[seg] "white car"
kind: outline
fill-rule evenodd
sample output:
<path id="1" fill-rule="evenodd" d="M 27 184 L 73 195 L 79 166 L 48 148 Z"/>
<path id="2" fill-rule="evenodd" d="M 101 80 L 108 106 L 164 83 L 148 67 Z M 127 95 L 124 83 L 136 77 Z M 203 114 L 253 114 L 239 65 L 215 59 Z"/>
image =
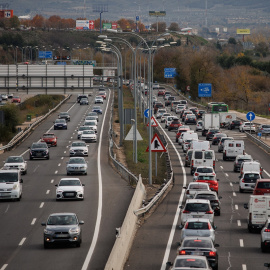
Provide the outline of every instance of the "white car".
<path id="1" fill-rule="evenodd" d="M 198 121 L 197 122 L 196 127 L 196 131 L 202 131 L 203 122 L 204 121 L 200 120 Z"/>
<path id="2" fill-rule="evenodd" d="M 243 122 L 239 127 L 239 132 L 249 131 L 254 132 L 256 132 L 256 128 L 254 124 L 251 122 Z"/>
<path id="3" fill-rule="evenodd" d="M 96 118 L 93 116 L 87 116 L 85 119 L 85 123 L 88 122 L 94 122 L 97 127 L 98 124 Z"/>
<path id="4" fill-rule="evenodd" d="M 93 130 L 87 130 L 83 131 L 83 132 L 81 136 L 81 140 L 85 142 L 97 142 L 97 136 L 95 131 Z"/>
<path id="5" fill-rule="evenodd" d="M 216 179 L 216 174 L 213 168 L 214 167 L 208 166 L 198 166 L 195 171 L 193 177 L 193 181 L 195 181 L 199 178 L 198 177 L 203 175 L 210 176 L 210 175 L 215 177 Z"/>
<path id="6" fill-rule="evenodd" d="M 261 176 L 259 172 L 255 171 L 246 171 L 241 175 L 243 176 L 239 176 L 239 192 L 242 193 L 245 191 L 250 191 L 252 192 L 254 190 L 256 183 L 258 179 L 261 179 Z"/>
<path id="7" fill-rule="evenodd" d="M 270 218 L 267 219 L 269 220 L 266 220 L 265 226 L 262 228 L 261 233 L 261 250 L 262 252 L 266 252 L 267 248 L 269 248 L 270 250 Z"/>
<path id="8" fill-rule="evenodd" d="M 180 114 L 182 111 L 183 110 L 187 109 L 185 108 L 187 107 L 183 104 L 178 104 L 175 109 L 175 113 L 178 114 Z"/>
<path id="9" fill-rule="evenodd" d="M 196 192 L 201 191 L 211 191 L 209 186 L 208 183 L 195 182 L 191 182 L 186 189 L 186 198 L 188 199 L 192 199 L 194 196 Z"/>
<path id="10" fill-rule="evenodd" d="M 99 122 L 99 117 L 97 113 L 98 112 L 90 112 L 86 115 L 88 116 L 92 116 L 96 118 L 95 120 L 98 122 Z"/>
<path id="11" fill-rule="evenodd" d="M 173 120 L 176 118 L 179 119 L 175 116 L 168 116 L 165 121 L 165 128 L 168 128 Z"/>
<path id="12" fill-rule="evenodd" d="M 8 100 L 8 95 L 6 94 L 2 94 L 2 100 Z"/>
<path id="13" fill-rule="evenodd" d="M 84 126 L 90 126 L 97 134 L 97 126 L 95 122 L 91 121 L 86 121 L 85 123 L 84 121 Z"/>
<path id="14" fill-rule="evenodd" d="M 69 199 L 74 199 L 83 200 L 84 198 L 84 184 L 82 184 L 79 178 L 62 178 L 59 183 L 59 184 L 54 185 L 57 187 L 56 190 L 56 200 Z"/>
<path id="15" fill-rule="evenodd" d="M 9 156 L 5 162 L 4 160 L 4 165 L 3 169 L 8 170 L 13 170 L 15 169 L 20 171 L 22 175 L 27 173 L 27 161 L 24 161 L 23 157 L 21 156 Z"/>
<path id="16" fill-rule="evenodd" d="M 102 97 L 100 96 L 96 96 L 95 99 L 95 103 L 94 101 L 95 104 L 99 103 L 103 104 L 104 101 Z"/>
<path id="17" fill-rule="evenodd" d="M 83 131 L 88 130 L 92 130 L 94 129 L 90 126 L 80 126 L 78 130 L 77 131 L 77 138 L 80 139 L 81 137 L 81 133 L 82 135 Z"/>
<path id="18" fill-rule="evenodd" d="M 69 153 L 70 157 L 73 156 L 88 156 L 88 145 L 86 145 L 86 143 L 82 141 L 77 141 L 73 142 L 70 146 Z"/>
<path id="19" fill-rule="evenodd" d="M 163 115 L 163 114 L 167 112 L 166 109 L 162 108 L 158 109 L 156 116 L 157 119 L 160 119 Z"/>
<path id="20" fill-rule="evenodd" d="M 171 114 L 166 112 L 167 113 L 164 113 L 161 117 L 161 123 L 164 123 L 166 120 L 168 116 L 173 116 Z"/>

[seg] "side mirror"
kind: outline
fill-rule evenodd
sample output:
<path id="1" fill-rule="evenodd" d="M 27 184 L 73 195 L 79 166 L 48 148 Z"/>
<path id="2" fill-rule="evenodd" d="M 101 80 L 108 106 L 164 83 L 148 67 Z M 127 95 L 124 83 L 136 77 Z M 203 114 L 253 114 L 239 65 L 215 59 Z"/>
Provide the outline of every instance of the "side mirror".
<path id="1" fill-rule="evenodd" d="M 219 244 L 215 244 L 214 247 L 220 247 L 220 245 Z"/>
<path id="2" fill-rule="evenodd" d="M 217 226 L 214 225 L 213 228 L 215 231 L 217 228 Z"/>
<path id="3" fill-rule="evenodd" d="M 168 261 L 166 264 L 168 266 L 172 266 L 173 264 L 173 263 Z"/>
<path id="4" fill-rule="evenodd" d="M 85 186 L 85 184 L 82 184 L 82 186 Z"/>
<path id="5" fill-rule="evenodd" d="M 41 224 L 42 226 L 46 226 L 46 222 L 42 222 Z"/>
<path id="6" fill-rule="evenodd" d="M 79 224 L 82 225 L 84 224 L 84 221 L 79 221 Z"/>
<path id="7" fill-rule="evenodd" d="M 58 184 L 55 184 L 56 187 L 58 187 Z"/>
<path id="8" fill-rule="evenodd" d="M 246 209 L 248 209 L 248 204 L 246 202 L 244 205 L 245 210 Z"/>
<path id="9" fill-rule="evenodd" d="M 219 199 L 222 199 L 222 196 L 218 196 Z"/>
<path id="10" fill-rule="evenodd" d="M 179 225 L 179 229 L 183 229 L 185 227 L 183 225 Z"/>
<path id="11" fill-rule="evenodd" d="M 183 206 L 181 205 L 178 207 L 181 209 L 183 209 Z"/>
<path id="12" fill-rule="evenodd" d="M 20 183 L 23 183 L 23 179 L 20 179 Z"/>

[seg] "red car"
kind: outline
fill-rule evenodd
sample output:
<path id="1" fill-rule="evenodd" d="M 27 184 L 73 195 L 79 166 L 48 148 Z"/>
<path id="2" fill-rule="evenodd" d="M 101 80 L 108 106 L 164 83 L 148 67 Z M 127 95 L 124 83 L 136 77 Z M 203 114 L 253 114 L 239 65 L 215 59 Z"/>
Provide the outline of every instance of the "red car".
<path id="1" fill-rule="evenodd" d="M 270 195 L 270 179 L 258 179 L 256 183 L 256 185 L 253 191 L 253 195 L 268 195 L 266 196 Z"/>
<path id="2" fill-rule="evenodd" d="M 176 141 L 177 143 L 179 138 L 183 132 L 186 132 L 190 130 L 189 128 L 184 128 L 186 129 L 178 129 L 178 132 L 176 134 Z"/>
<path id="3" fill-rule="evenodd" d="M 17 96 L 14 96 L 12 99 L 12 103 L 21 103 L 21 98 Z"/>
<path id="4" fill-rule="evenodd" d="M 106 92 L 100 92 L 99 95 L 100 96 L 105 100 L 106 100 Z"/>
<path id="5" fill-rule="evenodd" d="M 182 125 L 179 119 L 177 117 L 175 120 L 174 118 L 168 127 L 168 131 L 174 130 L 178 130 L 179 127 L 182 126 Z"/>
<path id="6" fill-rule="evenodd" d="M 45 133 L 41 138 L 41 142 L 45 142 L 48 144 L 46 145 L 55 146 L 56 148 L 57 144 L 57 138 L 54 133 Z"/>
<path id="7" fill-rule="evenodd" d="M 158 92 L 158 96 L 164 96 L 165 94 L 165 90 L 163 89 L 164 90 L 159 90 Z"/>
<path id="8" fill-rule="evenodd" d="M 218 195 L 218 179 L 213 175 L 200 175 L 196 181 L 196 182 L 200 182 L 207 183 L 209 184 L 209 188 L 213 191 L 215 191 Z"/>

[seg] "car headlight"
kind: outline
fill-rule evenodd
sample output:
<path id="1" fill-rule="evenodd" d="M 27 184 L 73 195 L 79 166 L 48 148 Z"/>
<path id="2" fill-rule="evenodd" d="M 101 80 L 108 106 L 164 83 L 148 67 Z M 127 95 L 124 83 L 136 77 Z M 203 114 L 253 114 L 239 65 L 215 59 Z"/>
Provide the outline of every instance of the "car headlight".
<path id="1" fill-rule="evenodd" d="M 84 192 L 81 190 L 76 190 L 76 192 L 82 194 Z"/>
<path id="2" fill-rule="evenodd" d="M 19 189 L 18 188 L 18 184 L 14 184 L 13 186 L 13 190 Z"/>
<path id="3" fill-rule="evenodd" d="M 60 193 L 64 192 L 62 191 L 64 190 L 58 190 L 55 192 Z"/>
<path id="4" fill-rule="evenodd" d="M 80 231 L 81 230 L 77 227 L 73 227 L 75 228 L 71 228 L 69 231 L 69 233 L 79 233 Z"/>
<path id="5" fill-rule="evenodd" d="M 55 232 L 47 229 L 44 229 L 44 233 L 47 234 L 53 234 Z"/>

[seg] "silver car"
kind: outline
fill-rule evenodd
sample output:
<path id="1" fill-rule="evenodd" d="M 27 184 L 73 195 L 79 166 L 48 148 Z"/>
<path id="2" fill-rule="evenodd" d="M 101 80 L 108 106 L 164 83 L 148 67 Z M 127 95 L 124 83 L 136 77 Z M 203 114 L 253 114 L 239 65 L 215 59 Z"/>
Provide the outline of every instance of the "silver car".
<path id="1" fill-rule="evenodd" d="M 184 224 L 185 225 L 180 225 L 181 232 L 181 236 L 180 240 L 181 242 L 183 241 L 185 237 L 191 236 L 206 237 L 210 237 L 214 244 L 215 240 L 215 231 L 217 228 L 216 226 L 212 225 L 209 219 L 203 218 L 188 218 Z"/>
<path id="2" fill-rule="evenodd" d="M 261 233 L 261 250 L 262 252 L 266 252 L 267 248 L 270 248 L 270 217 L 266 222 L 264 227 L 262 228 Z"/>
<path id="3" fill-rule="evenodd" d="M 87 175 L 87 167 L 88 169 L 87 163 L 83 157 L 71 157 L 67 163 L 66 169 L 67 171 L 67 175 L 74 174 L 83 174 Z"/>
<path id="4" fill-rule="evenodd" d="M 258 134 L 260 132 L 262 134 L 270 134 L 270 125 L 262 124 L 264 125 L 261 125 L 259 126 L 257 132 L 258 130 Z"/>
<path id="5" fill-rule="evenodd" d="M 54 185 L 57 187 L 56 190 L 56 200 L 68 199 L 72 199 L 83 200 L 84 198 L 84 184 L 82 184 L 79 178 L 62 178 L 59 183 L 59 184 Z"/>
<path id="6" fill-rule="evenodd" d="M 88 145 L 86 145 L 86 143 L 82 141 L 77 141 L 73 142 L 70 146 L 69 153 L 70 156 L 88 156 Z"/>
<path id="7" fill-rule="evenodd" d="M 7 170 L 14 169 L 18 170 L 22 173 L 20 174 L 26 174 L 27 172 L 27 161 L 24 161 L 23 157 L 21 156 L 11 156 L 7 158 L 7 159 L 4 163 L 4 165 L 3 169 Z"/>

